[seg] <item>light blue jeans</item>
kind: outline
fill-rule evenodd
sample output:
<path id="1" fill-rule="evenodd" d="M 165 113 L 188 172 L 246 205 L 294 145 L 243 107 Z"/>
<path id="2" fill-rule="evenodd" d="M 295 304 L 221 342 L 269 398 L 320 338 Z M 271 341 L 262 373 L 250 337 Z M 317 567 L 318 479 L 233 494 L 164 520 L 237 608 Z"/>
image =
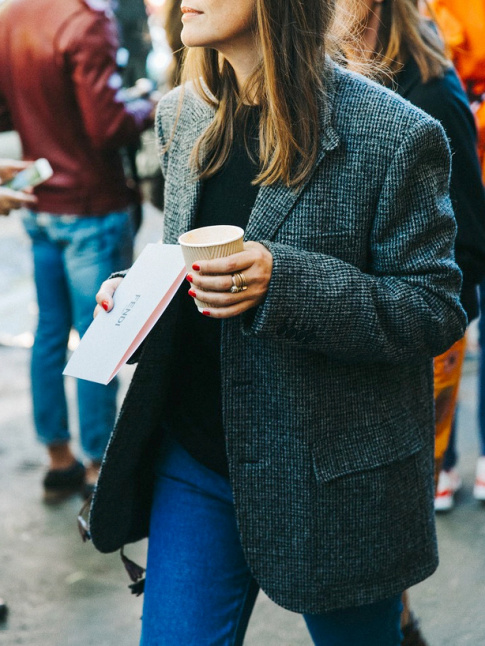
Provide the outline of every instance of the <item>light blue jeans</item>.
<path id="1" fill-rule="evenodd" d="M 75 328 L 82 337 L 92 320 L 96 294 L 102 282 L 114 271 L 129 267 L 132 259 L 133 237 L 131 218 L 128 211 L 110 213 L 104 216 L 84 217 L 28 212 L 24 215 L 24 226 L 32 241 L 35 280 L 39 310 L 38 323 L 32 354 L 31 373 L 34 421 L 39 440 L 46 445 L 53 446 L 70 441 L 68 413 L 62 373 L 66 362 L 67 345 L 71 328 Z M 81 446 L 87 457 L 96 461 L 101 459 L 113 427 L 116 411 L 117 384 L 115 380 L 106 386 L 78 379 L 77 387 Z"/>
<path id="2" fill-rule="evenodd" d="M 157 480 L 151 518 L 142 626 L 141 646 L 241 646 L 259 588 L 248 567 L 241 546 L 235 516 L 231 489 L 228 479 L 205 467 L 193 458 L 176 442 L 168 436 L 163 446 L 157 470 Z M 365 606 L 339 610 L 317 615 L 303 615 L 314 644 L 322 646 L 400 646 L 402 637 L 400 629 L 401 595 Z"/>

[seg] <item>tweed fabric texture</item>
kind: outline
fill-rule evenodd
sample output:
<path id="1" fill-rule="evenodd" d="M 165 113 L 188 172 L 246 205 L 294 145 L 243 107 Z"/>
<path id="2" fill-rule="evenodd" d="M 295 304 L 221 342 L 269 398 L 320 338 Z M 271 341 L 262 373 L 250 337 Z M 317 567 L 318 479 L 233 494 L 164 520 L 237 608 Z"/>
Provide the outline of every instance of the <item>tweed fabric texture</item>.
<path id="1" fill-rule="evenodd" d="M 278 604 L 296 612 L 317 613 L 335 608 L 368 603 L 396 594 L 430 575 L 438 565 L 433 506 L 433 438 L 434 432 L 432 359 L 463 335 L 467 319 L 458 301 L 461 277 L 452 255 L 455 225 L 448 195 L 449 149 L 440 124 L 392 93 L 329 63 L 321 112 L 320 154 L 311 178 L 297 191 L 281 185 L 261 186 L 246 231 L 246 239 L 263 242 L 273 253 L 274 269 L 266 300 L 256 310 L 223 322 L 221 352 L 223 415 L 231 479 L 242 543 L 249 564 L 262 589 Z M 91 531 L 95 546 L 109 552 L 148 533 L 151 461 L 161 434 L 171 362 L 170 336 L 177 305 L 176 299 L 149 335 L 105 457 L 91 512 Z M 180 89 L 166 96 L 159 106 L 157 125 L 165 183 L 165 241 L 171 243 L 192 226 L 201 187 L 187 163 L 194 144 L 213 116 L 212 110 L 187 87 L 180 103 Z M 168 153 L 162 146 L 171 137 Z"/>

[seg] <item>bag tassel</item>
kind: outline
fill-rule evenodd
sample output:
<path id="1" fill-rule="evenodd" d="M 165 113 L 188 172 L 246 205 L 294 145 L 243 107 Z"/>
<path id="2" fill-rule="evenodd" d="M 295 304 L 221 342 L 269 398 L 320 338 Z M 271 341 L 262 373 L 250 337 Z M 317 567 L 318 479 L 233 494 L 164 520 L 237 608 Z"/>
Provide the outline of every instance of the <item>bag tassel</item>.
<path id="1" fill-rule="evenodd" d="M 128 586 L 130 589 L 132 594 L 139 596 L 144 593 L 145 581 L 143 577 L 146 570 L 124 555 L 124 546 L 120 551 L 121 559 L 130 578 L 133 583 Z M 83 542 L 91 540 L 89 521 L 87 517 L 90 507 L 92 494 L 84 503 L 78 515 L 77 520 L 78 528 Z"/>
<path id="2" fill-rule="evenodd" d="M 91 540 L 90 530 L 89 525 L 89 520 L 87 516 L 89 512 L 92 496 L 91 493 L 87 499 L 81 508 L 77 517 L 77 523 L 79 532 L 84 543 L 85 542 Z"/>
<path id="3" fill-rule="evenodd" d="M 132 594 L 138 597 L 142 595 L 144 593 L 145 585 L 145 577 L 137 582 L 129 585 L 128 587 L 130 588 Z"/>
<path id="4" fill-rule="evenodd" d="M 120 556 L 127 572 L 130 578 L 133 583 L 128 586 L 134 595 L 139 596 L 144 593 L 145 582 L 145 578 L 142 578 L 146 570 L 124 555 L 124 546 L 120 551 Z"/>

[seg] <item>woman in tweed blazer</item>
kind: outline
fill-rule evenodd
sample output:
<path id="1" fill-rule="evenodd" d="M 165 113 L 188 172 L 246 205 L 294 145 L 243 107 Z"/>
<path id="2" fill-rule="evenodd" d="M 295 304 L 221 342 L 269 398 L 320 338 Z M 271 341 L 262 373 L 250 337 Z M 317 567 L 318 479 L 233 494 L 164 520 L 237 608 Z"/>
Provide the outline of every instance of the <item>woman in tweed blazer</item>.
<path id="1" fill-rule="evenodd" d="M 164 97 L 159 107 L 157 125 L 165 183 L 165 242 L 174 243 L 186 230 L 224 218 L 227 223 L 245 223 L 246 250 L 227 259 L 197 262 L 188 276 L 190 290 L 179 293 L 145 342 L 103 464 L 89 519 L 95 547 L 108 553 L 150 534 L 141 644 L 241 644 L 259 586 L 279 605 L 303 614 L 315 644 L 394 646 L 400 643 L 399 617 L 401 591 L 430 575 L 438 566 L 433 507 L 433 359 L 463 335 L 466 319 L 458 299 L 461 277 L 453 258 L 455 224 L 448 194 L 449 152 L 441 125 L 392 93 L 341 68 L 323 56 L 332 2 L 303 0 L 190 0 L 193 6 L 183 5 L 183 39 L 188 48 L 192 82 Z M 104 283 L 96 299 L 108 311 L 119 277 Z M 215 424 L 217 407 L 225 440 L 221 458 Z M 211 305 L 201 317 L 190 299 L 195 296 Z M 232 284 L 247 283 L 247 290 L 230 292 Z M 208 371 L 196 360 L 201 352 L 207 357 Z"/>

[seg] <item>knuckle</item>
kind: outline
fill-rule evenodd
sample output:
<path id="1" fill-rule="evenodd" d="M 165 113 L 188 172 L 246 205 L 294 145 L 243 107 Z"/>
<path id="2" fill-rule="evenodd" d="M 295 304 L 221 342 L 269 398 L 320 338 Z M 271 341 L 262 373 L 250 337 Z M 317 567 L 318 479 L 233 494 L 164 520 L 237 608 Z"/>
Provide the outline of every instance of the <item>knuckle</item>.
<path id="1" fill-rule="evenodd" d="M 232 285 L 232 279 L 229 277 L 221 277 L 221 278 L 218 285 L 220 289 L 220 291 L 224 292 L 229 290 Z"/>

